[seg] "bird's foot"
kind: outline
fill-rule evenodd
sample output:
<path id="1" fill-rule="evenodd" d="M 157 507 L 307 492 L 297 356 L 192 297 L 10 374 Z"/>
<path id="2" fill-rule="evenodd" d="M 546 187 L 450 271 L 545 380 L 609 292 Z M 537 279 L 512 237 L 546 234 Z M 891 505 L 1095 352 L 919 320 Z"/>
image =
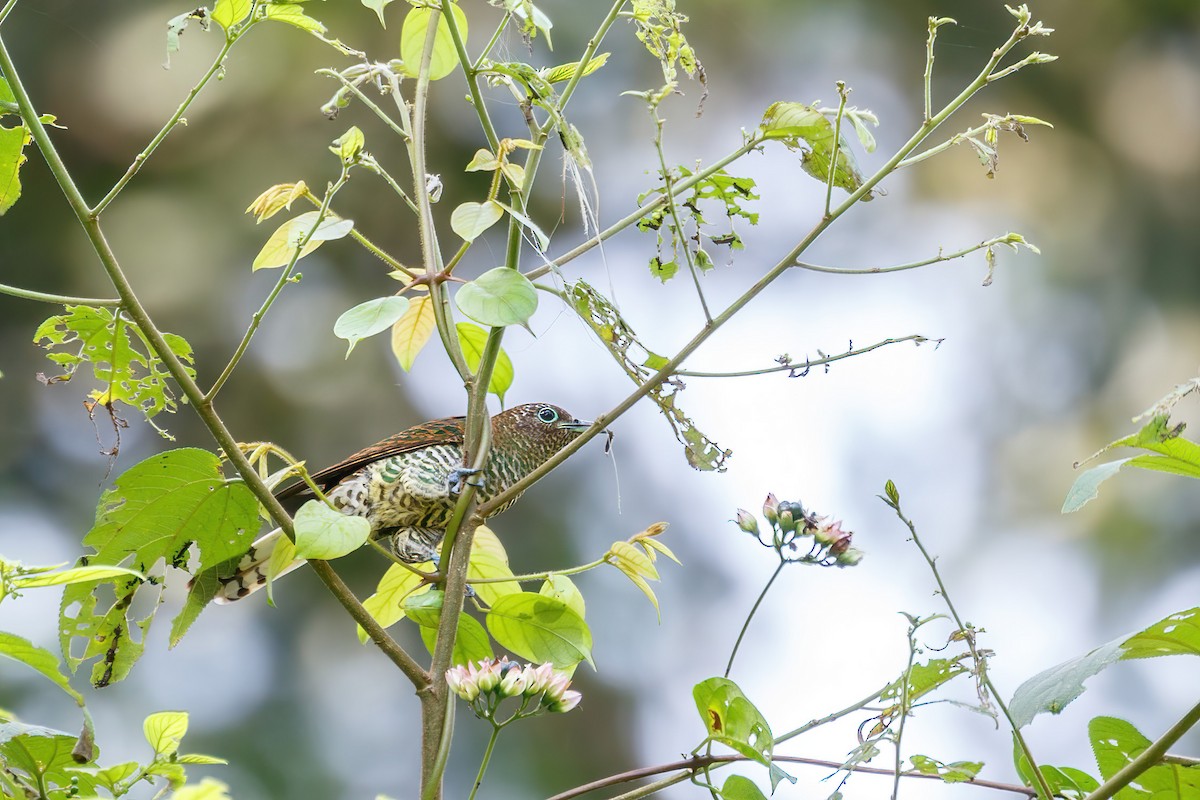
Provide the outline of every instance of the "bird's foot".
<path id="1" fill-rule="evenodd" d="M 453 470 L 447 475 L 447 486 L 450 496 L 456 496 L 460 494 L 464 486 L 470 485 L 480 489 L 483 485 L 482 479 L 474 478 L 481 473 L 480 469 L 460 467 Z"/>

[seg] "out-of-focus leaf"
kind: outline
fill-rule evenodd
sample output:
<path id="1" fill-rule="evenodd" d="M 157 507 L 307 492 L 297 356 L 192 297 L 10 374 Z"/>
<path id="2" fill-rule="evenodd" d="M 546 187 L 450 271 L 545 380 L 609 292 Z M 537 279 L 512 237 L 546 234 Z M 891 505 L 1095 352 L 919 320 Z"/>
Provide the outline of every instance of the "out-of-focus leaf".
<path id="1" fill-rule="evenodd" d="M 458 68 L 459 60 L 448 25 L 441 12 L 425 7 L 413 7 L 406 16 L 401 30 L 400 50 L 406 74 L 413 78 L 417 76 L 430 23 L 435 13 L 437 17 L 437 27 L 429 69 L 429 80 L 434 81 L 446 77 Z M 467 17 L 457 3 L 450 3 L 449 7 L 454 15 L 457 29 L 463 41 L 467 41 L 468 31 Z"/>

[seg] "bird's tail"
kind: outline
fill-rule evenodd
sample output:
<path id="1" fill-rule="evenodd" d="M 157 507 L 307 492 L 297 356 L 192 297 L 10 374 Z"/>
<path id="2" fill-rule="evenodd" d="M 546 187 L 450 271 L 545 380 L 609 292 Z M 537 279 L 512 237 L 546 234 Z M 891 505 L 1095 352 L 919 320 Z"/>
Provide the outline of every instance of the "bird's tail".
<path id="1" fill-rule="evenodd" d="M 237 564 L 231 574 L 218 577 L 219 587 L 213 600 L 218 603 L 229 603 L 243 598 L 266 586 L 268 567 L 279 541 L 286 541 L 281 529 L 276 528 L 253 543 L 247 552 Z M 291 563 L 282 567 L 273 577 L 277 578 L 294 570 L 306 563 L 304 559 L 294 559 Z"/>

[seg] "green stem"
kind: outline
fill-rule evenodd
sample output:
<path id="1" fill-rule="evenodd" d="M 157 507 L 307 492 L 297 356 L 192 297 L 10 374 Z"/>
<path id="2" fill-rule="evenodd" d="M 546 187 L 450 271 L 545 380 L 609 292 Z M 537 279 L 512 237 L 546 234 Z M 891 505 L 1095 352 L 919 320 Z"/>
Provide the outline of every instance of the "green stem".
<path id="1" fill-rule="evenodd" d="M 472 585 L 477 585 L 493 583 L 501 583 L 541 581 L 549 580 L 552 576 L 561 575 L 567 576 L 586 572 L 609 563 L 607 556 L 579 566 L 569 568 L 552 570 L 538 573 L 529 573 L 507 577 L 481 578 L 473 578 L 468 581 Z"/>
<path id="2" fill-rule="evenodd" d="M 673 185 L 673 175 L 667 164 L 663 144 L 663 135 L 665 122 L 658 113 L 656 105 L 651 105 L 650 112 L 654 121 L 656 130 L 654 142 L 663 180 L 663 197 L 675 227 L 675 248 L 681 247 L 701 305 L 705 320 L 711 322 L 712 316 L 700 283 L 692 252 L 687 243 L 684 228 L 679 216 Z"/>
<path id="3" fill-rule="evenodd" d="M 19 0 L 8 0 L 2 8 L 0 8 L 0 24 L 2 24 L 16 5 Z"/>
<path id="4" fill-rule="evenodd" d="M 119 307 L 122 301 L 118 298 L 94 298 L 67 296 L 40 292 L 21 288 L 0 283 L 0 293 L 24 299 L 42 302 L 67 305 L 80 305 L 98 307 Z"/>
<path id="5" fill-rule="evenodd" d="M 751 370 L 728 372 L 713 372 L 686 370 L 678 370 L 675 374 L 681 377 L 712 378 L 746 377 L 764 375 L 784 371 L 805 370 L 867 353 L 885 346 L 910 341 L 920 344 L 930 340 L 923 335 L 909 335 L 903 337 L 891 338 L 860 348 L 850 349 L 843 353 L 814 359 L 805 359 L 802 366 L 794 362 L 783 363 L 773 367 Z"/>
<path id="6" fill-rule="evenodd" d="M 840 100 L 835 119 L 834 131 L 833 148 L 830 159 L 829 172 L 827 180 L 824 210 L 825 217 L 829 215 L 831 206 L 833 189 L 838 171 L 838 158 L 840 154 L 841 140 L 841 129 L 848 96 L 846 85 L 843 81 L 838 81 L 836 85 Z"/>
<path id="7" fill-rule="evenodd" d="M 472 789 L 467 800 L 474 800 L 479 789 L 482 784 L 484 776 L 495 746 L 497 740 L 502 727 L 493 723 L 493 729 L 486 747 L 478 773 Z"/>
<path id="8" fill-rule="evenodd" d="M 782 743 L 823 725 L 827 724 L 862 709 L 877 699 L 885 691 L 891 687 L 891 682 L 881 687 L 870 695 L 839 711 L 830 714 L 819 719 L 815 719 L 775 738 L 776 744 Z"/>
<path id="9" fill-rule="evenodd" d="M 199 81 L 190 91 L 163 127 L 151 140 L 144 150 L 136 156 L 124 175 L 120 178 L 103 198 L 89 211 L 89 216 L 98 217 L 140 170 L 161 143 L 181 121 L 188 108 L 211 79 L 223 66 L 230 49 L 245 31 L 249 29 L 251 22 L 236 36 L 229 36 L 215 58 L 212 64 Z"/>
<path id="10" fill-rule="evenodd" d="M 902 774 L 903 759 L 902 742 L 906 723 L 911 711 L 911 697 L 910 693 L 911 677 L 917 652 L 917 646 L 915 638 L 916 631 L 920 623 L 910 621 L 908 636 L 909 651 L 908 660 L 901 683 L 900 718 L 894 740 L 894 776 L 891 800 L 898 800 L 900 781 Z"/>
<path id="11" fill-rule="evenodd" d="M 448 30 L 464 73 L 474 108 L 485 136 L 492 151 L 499 155 L 499 139 L 489 114 L 481 91 L 478 84 L 477 68 L 470 59 L 453 13 L 445 15 Z M 493 46 L 504 27 L 503 20 L 488 47 Z"/>
<path id="12" fill-rule="evenodd" d="M 829 267 L 798 262 L 794 265 L 798 268 L 821 273 L 845 275 L 871 275 L 905 271 L 961 258 L 972 253 L 998 245 L 1011 242 L 1007 234 L 962 249 L 950 254 L 943 254 L 920 261 L 885 267 L 851 268 Z"/>
<path id="13" fill-rule="evenodd" d="M 1200 703 L 1198 703 L 1157 740 L 1153 743 L 1110 778 L 1095 791 L 1088 795 L 1085 800 L 1106 800 L 1115 796 L 1120 790 L 1128 785 L 1147 770 L 1164 760 L 1170 747 L 1200 721 Z"/>
<path id="14" fill-rule="evenodd" d="M 498 25 L 491 38 L 480 54 L 478 58 L 471 66 L 472 72 L 478 72 L 486 59 L 490 57 L 491 52 L 497 43 L 501 35 L 507 26 L 511 18 L 511 14 L 505 14 Z"/>
<path id="15" fill-rule="evenodd" d="M 315 70 L 315 74 L 337 79 L 343 86 L 354 94 L 356 98 L 375 114 L 380 120 L 405 141 L 410 140 L 410 134 L 367 95 L 361 89 L 357 82 L 348 80 L 345 76 L 335 70 L 327 68 Z"/>
<path id="16" fill-rule="evenodd" d="M 781 559 L 779 564 L 776 568 L 758 596 L 749 613 L 743 623 L 729 657 L 723 677 L 729 678 L 735 658 L 745 635 L 757 611 L 773 584 L 782 572 L 787 562 Z"/>

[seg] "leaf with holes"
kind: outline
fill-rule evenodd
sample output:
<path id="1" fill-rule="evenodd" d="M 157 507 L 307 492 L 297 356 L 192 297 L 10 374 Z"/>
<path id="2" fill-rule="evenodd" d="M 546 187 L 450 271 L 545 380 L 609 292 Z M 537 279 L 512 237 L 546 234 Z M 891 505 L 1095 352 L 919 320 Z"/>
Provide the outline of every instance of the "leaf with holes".
<path id="1" fill-rule="evenodd" d="M 802 168 L 817 180 L 828 183 L 832 169 L 834 185 L 852 193 L 862 185 L 864 178 L 856 162 L 846 131 L 847 125 L 842 125 L 841 137 L 835 138 L 834 126 L 823 112 L 812 106 L 794 102 L 776 102 L 766 110 L 759 131 L 763 138 L 780 141 L 791 149 L 803 149 Z M 837 154 L 835 167 L 833 163 L 835 149 Z M 869 194 L 862 199 L 871 199 Z"/>
<path id="2" fill-rule="evenodd" d="M 726 678 L 713 677 L 694 685 L 693 696 L 698 712 L 705 725 L 709 739 L 727 746 L 744 756 L 769 768 L 773 791 L 781 779 L 787 778 L 794 783 L 795 779 L 779 768 L 772 761 L 774 738 L 766 719 L 735 682 Z"/>

